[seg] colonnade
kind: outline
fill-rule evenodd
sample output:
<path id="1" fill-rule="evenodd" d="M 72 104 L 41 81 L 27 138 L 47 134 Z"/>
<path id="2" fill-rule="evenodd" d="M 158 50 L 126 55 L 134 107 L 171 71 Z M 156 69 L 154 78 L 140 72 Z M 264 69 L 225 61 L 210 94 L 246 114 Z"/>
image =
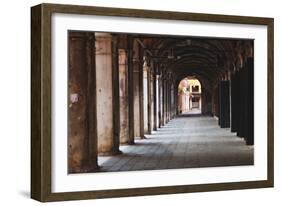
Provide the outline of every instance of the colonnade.
<path id="1" fill-rule="evenodd" d="M 151 43 L 149 39 L 141 39 L 134 35 L 93 32 L 77 32 L 73 31 L 68 33 L 69 49 L 69 54 L 68 129 L 68 164 L 70 173 L 83 172 L 89 172 L 98 170 L 98 155 L 115 155 L 123 153 L 119 148 L 121 144 L 134 144 L 136 139 L 141 139 L 166 124 L 177 115 L 178 87 L 180 76 L 173 72 L 164 61 L 157 59 L 154 51 L 147 48 Z M 243 67 L 227 73 L 227 77 L 219 76 L 210 89 L 202 83 L 202 113 L 218 116 L 220 126 L 226 128 L 230 127 L 232 132 L 237 132 L 237 135 L 245 138 L 247 144 L 253 144 L 253 95 L 253 70 L 253 60 L 249 57 Z"/>
<path id="2" fill-rule="evenodd" d="M 69 162 L 70 168 L 69 172 L 73 173 L 84 171 L 90 171 L 98 169 L 97 160 L 97 155 L 113 155 L 120 154 L 119 146 L 122 144 L 134 144 L 135 139 L 140 139 L 145 138 L 145 134 L 150 134 L 158 128 L 169 122 L 176 114 L 175 100 L 173 77 L 166 69 L 159 69 L 161 65 L 154 61 L 145 51 L 145 50 L 137 40 L 126 35 L 115 35 L 107 33 L 98 33 L 72 32 L 69 34 L 70 48 L 70 75 L 69 96 L 77 95 L 77 101 L 70 103 L 69 112 Z"/>
<path id="3" fill-rule="evenodd" d="M 253 58 L 249 57 L 245 59 L 245 64 L 241 67 L 236 69 L 232 72 L 229 72 L 227 76 L 218 81 L 217 86 L 213 93 L 212 100 L 213 107 L 212 108 L 212 113 L 218 117 L 218 123 L 221 128 L 230 128 L 232 132 L 236 133 L 240 137 L 245 138 L 246 144 L 250 145 L 254 145 L 254 71 Z"/>

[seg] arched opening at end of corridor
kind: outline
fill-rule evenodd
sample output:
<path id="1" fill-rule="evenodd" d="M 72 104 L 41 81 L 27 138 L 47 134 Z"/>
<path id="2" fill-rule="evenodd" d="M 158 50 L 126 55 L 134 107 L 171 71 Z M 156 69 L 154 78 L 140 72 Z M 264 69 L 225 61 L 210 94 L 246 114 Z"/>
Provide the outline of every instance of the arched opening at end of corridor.
<path id="1" fill-rule="evenodd" d="M 177 109 L 178 114 L 186 114 L 195 115 L 202 114 L 202 95 L 201 97 L 202 89 L 200 81 L 195 77 L 193 76 L 189 76 L 181 80 L 178 86 L 178 102 Z"/>

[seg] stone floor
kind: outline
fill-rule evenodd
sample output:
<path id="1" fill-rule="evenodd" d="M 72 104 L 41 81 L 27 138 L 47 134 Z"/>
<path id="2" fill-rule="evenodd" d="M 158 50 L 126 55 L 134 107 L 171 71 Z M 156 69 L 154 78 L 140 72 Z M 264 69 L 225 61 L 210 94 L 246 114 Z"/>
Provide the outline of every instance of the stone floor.
<path id="1" fill-rule="evenodd" d="M 253 146 L 247 146 L 242 138 L 236 137 L 234 133 L 231 133 L 229 129 L 223 129 L 218 126 L 217 121 L 212 117 L 196 115 L 197 116 L 182 115 L 172 120 L 162 128 L 150 135 L 146 135 L 147 138 L 142 140 L 136 140 L 134 145 L 121 146 L 120 148 L 123 154 L 114 156 L 108 156 L 98 157 L 98 162 L 101 167 L 100 172 L 109 171 L 126 171 L 143 170 L 164 169 L 187 168 L 203 167 L 226 166 L 251 165 L 253 164 Z"/>
<path id="2" fill-rule="evenodd" d="M 193 109 L 192 109 L 188 111 L 183 113 L 184 114 L 193 114 L 191 115 L 196 114 L 201 114 L 201 110 L 196 108 L 195 108 Z"/>

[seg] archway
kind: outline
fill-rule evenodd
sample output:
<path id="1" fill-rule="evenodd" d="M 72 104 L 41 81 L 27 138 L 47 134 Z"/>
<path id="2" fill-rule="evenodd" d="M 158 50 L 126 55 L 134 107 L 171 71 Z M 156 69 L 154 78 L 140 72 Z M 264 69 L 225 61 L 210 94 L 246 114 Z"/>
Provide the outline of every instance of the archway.
<path id="1" fill-rule="evenodd" d="M 202 89 L 200 81 L 194 76 L 187 76 L 179 82 L 178 89 L 178 114 L 201 114 L 202 112 Z"/>

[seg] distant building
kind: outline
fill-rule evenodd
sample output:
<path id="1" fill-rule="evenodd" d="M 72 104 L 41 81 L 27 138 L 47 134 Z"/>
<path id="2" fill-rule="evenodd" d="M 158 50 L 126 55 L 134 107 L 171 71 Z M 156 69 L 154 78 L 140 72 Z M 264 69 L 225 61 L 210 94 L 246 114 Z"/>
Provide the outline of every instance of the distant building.
<path id="1" fill-rule="evenodd" d="M 201 86 L 200 81 L 193 77 L 188 77 L 184 79 L 179 83 L 178 92 L 178 109 L 179 113 L 186 113 L 191 111 L 192 110 L 197 110 L 201 111 Z"/>

